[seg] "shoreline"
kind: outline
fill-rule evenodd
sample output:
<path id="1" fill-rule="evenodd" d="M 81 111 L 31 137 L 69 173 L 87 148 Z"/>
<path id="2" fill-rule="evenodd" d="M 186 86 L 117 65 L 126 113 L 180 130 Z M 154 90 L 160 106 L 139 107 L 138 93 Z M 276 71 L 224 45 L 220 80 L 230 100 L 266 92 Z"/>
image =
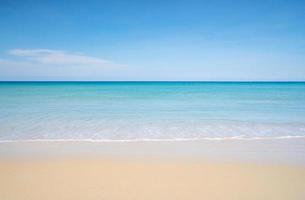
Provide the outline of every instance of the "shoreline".
<path id="1" fill-rule="evenodd" d="M 305 138 L 286 138 L 284 139 L 248 140 L 231 139 L 227 140 L 187 140 L 165 141 L 131 141 L 125 142 L 111 141 L 103 142 L 87 140 L 75 141 L 26 141 L 0 142 L 0 160 L 23 159 L 74 158 L 78 159 L 89 158 L 97 159 L 104 158 L 119 158 L 130 159 L 149 158 L 165 160 L 168 159 L 185 160 L 199 160 L 250 163 L 269 163 L 288 164 L 305 166 Z"/>
<path id="2" fill-rule="evenodd" d="M 186 141 L 211 141 L 218 140 L 216 141 L 223 140 L 272 140 L 293 139 L 305 139 L 305 135 L 289 135 L 285 136 L 263 137 L 245 137 L 241 135 L 242 136 L 221 137 L 215 137 L 193 138 L 181 138 L 155 139 L 151 138 L 135 139 L 90 139 L 92 138 L 84 139 L 14 139 L 0 140 L 0 144 L 3 143 L 17 143 L 22 142 L 20 143 L 31 142 L 95 142 L 99 143 L 106 142 L 114 143 L 119 142 L 165 142 Z"/>

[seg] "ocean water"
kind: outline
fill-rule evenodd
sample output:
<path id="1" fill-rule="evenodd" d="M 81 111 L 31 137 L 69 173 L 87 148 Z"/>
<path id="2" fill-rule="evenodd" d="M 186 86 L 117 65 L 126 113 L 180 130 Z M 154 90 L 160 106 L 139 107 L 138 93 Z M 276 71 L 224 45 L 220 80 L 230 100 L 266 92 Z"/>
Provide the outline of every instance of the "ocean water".
<path id="1" fill-rule="evenodd" d="M 0 82 L 0 141 L 25 140 L 80 140 L 103 141 L 162 140 L 223 139 L 253 139 L 276 138 L 305 137 L 305 82 Z"/>

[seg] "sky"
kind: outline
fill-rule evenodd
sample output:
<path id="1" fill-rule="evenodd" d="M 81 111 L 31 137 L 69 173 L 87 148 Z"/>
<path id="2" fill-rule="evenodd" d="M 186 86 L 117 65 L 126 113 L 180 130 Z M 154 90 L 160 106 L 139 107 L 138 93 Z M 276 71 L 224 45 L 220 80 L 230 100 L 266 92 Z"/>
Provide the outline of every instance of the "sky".
<path id="1" fill-rule="evenodd" d="M 186 80 L 195 81 L 252 81 L 256 80 L 305 81 L 305 0 L 265 0 L 241 1 L 215 0 L 208 1 L 200 0 L 124 0 L 88 0 L 84 1 L 76 0 L 45 0 L 0 0 L 0 80 L 89 80 L 110 81 L 119 80 L 154 81 L 167 80 L 182 81 Z"/>

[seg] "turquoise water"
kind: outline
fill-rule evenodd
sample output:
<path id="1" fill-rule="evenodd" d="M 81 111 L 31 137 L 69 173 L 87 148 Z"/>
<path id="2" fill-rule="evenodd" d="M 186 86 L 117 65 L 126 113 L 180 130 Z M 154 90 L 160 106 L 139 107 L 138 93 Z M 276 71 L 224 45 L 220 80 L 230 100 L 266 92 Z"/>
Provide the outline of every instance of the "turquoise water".
<path id="1" fill-rule="evenodd" d="M 42 140 L 46 139 L 75 140 L 137 140 L 182 139 L 257 138 L 278 138 L 296 136 L 305 136 L 305 82 L 299 82 L 203 82 L 0 82 L 0 140 Z"/>

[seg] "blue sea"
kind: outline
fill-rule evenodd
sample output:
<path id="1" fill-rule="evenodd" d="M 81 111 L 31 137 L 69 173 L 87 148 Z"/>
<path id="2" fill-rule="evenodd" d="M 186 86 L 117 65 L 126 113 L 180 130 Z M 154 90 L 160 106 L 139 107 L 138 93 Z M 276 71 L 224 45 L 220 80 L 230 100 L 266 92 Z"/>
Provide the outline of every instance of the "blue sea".
<path id="1" fill-rule="evenodd" d="M 79 140 L 102 141 L 167 140 L 228 139 L 253 139 L 276 138 L 305 137 L 305 82 L 0 82 L 0 141 L 31 140 Z"/>

